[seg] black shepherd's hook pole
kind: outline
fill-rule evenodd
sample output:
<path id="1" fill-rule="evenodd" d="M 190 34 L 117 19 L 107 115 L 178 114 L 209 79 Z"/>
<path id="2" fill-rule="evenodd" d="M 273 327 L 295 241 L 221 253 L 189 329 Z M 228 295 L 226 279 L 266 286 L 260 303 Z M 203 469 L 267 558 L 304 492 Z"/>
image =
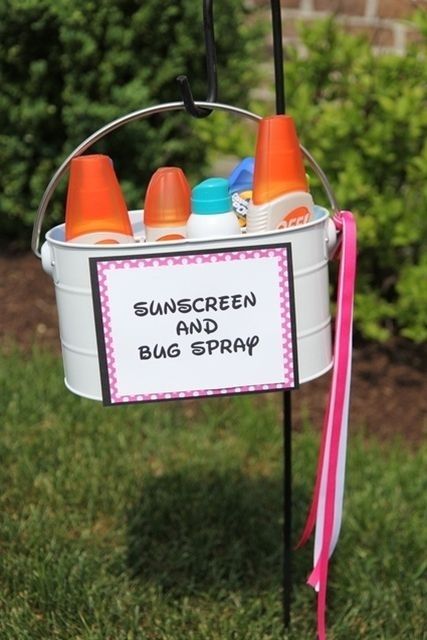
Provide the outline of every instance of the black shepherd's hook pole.
<path id="1" fill-rule="evenodd" d="M 286 390 L 283 395 L 283 519 L 283 590 L 282 594 L 283 600 L 283 618 L 285 629 L 289 629 L 291 618 L 292 578 L 292 436 L 292 416 L 291 391 Z M 281 9 L 280 0 L 271 0 L 275 80 L 276 114 L 282 114 L 286 113 L 285 85 L 284 78 Z"/>
<path id="2" fill-rule="evenodd" d="M 271 0 L 272 23 L 273 35 L 274 66 L 275 76 L 276 114 L 284 114 L 286 110 L 285 89 L 283 63 L 282 27 L 281 14 L 281 9 L 280 0 Z"/>
<path id="3" fill-rule="evenodd" d="M 289 628 L 291 619 L 292 577 L 292 456 L 291 452 L 292 448 L 292 416 L 291 393 L 288 389 L 283 395 L 283 464 L 284 468 L 283 473 L 283 514 L 284 518 L 283 527 L 283 618 L 285 628 Z"/>
<path id="4" fill-rule="evenodd" d="M 206 63 L 208 86 L 208 93 L 205 102 L 216 102 L 218 90 L 217 87 L 217 67 L 213 16 L 213 0 L 204 0 L 203 5 L 203 21 L 204 35 L 206 54 Z M 179 75 L 177 79 L 186 111 L 196 118 L 202 118 L 208 116 L 212 111 L 211 109 L 201 108 L 195 105 L 193 96 L 188 78 L 184 75 Z"/>

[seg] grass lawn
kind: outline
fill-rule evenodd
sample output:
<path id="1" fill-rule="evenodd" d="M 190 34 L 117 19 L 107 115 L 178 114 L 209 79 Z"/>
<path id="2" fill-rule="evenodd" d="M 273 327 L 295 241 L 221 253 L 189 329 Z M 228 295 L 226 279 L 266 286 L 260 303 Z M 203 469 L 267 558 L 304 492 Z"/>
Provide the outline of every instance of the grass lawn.
<path id="1" fill-rule="evenodd" d="M 32 353 L 25 358 L 10 349 L 4 352 L 0 366 L 0 638 L 6 640 L 46 639 L 113 640 L 264 640 L 284 638 L 281 620 L 281 517 L 282 449 L 279 394 L 110 408 L 74 396 L 63 388 L 61 362 L 48 353 Z M 328 639 L 421 640 L 427 636 L 426 572 L 427 568 L 426 481 L 427 445 L 411 451 L 403 442 L 381 444 L 362 436 L 363 425 L 352 424 L 343 530 L 330 570 Z M 308 424 L 303 432 L 294 434 L 294 507 L 295 537 L 302 525 L 311 494 L 319 436 Z M 311 564 L 311 547 L 297 552 L 294 562 L 295 589 L 289 640 L 315 640 L 315 593 L 304 584 Z"/>

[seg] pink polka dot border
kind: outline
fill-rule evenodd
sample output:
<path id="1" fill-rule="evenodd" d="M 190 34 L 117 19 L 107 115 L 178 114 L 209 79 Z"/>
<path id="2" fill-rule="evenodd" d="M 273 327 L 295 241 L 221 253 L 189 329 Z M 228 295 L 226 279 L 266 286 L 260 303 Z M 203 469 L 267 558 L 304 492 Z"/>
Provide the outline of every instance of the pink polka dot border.
<path id="1" fill-rule="evenodd" d="M 288 389 L 295 388 L 297 380 L 295 345 L 292 306 L 293 302 L 290 281 L 290 266 L 287 245 L 237 250 L 237 249 L 212 252 L 188 254 L 122 258 L 109 258 L 97 260 L 96 267 L 105 353 L 106 372 L 110 399 L 106 404 L 118 404 L 217 396 Z M 283 370 L 283 380 L 255 385 L 238 385 L 231 387 L 209 389 L 203 388 L 196 390 L 178 390 L 173 392 L 143 393 L 131 395 L 120 394 L 114 347 L 107 276 L 110 271 L 121 269 L 144 269 L 203 264 L 247 260 L 260 260 L 276 258 L 279 285 L 282 338 Z"/>

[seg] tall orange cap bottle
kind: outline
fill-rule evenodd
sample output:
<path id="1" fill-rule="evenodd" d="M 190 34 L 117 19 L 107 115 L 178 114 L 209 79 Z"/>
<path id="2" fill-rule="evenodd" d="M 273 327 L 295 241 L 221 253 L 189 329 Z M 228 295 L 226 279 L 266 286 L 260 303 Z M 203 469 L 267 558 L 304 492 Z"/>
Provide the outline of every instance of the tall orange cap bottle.
<path id="1" fill-rule="evenodd" d="M 294 122 L 290 115 L 275 115 L 261 119 L 259 126 L 256 148 L 254 170 L 254 177 L 252 197 L 247 214 L 247 232 L 251 233 L 277 229 L 281 229 L 306 223 L 312 218 L 314 207 L 312 198 L 308 191 L 308 185 L 298 138 Z"/>
<path id="2" fill-rule="evenodd" d="M 99 154 L 79 156 L 71 161 L 69 182 L 67 197 L 65 223 L 65 235 L 67 241 L 95 244 L 115 244 L 133 242 L 133 236 L 127 208 L 118 180 L 114 171 L 112 160 L 108 156 Z"/>
<path id="3" fill-rule="evenodd" d="M 257 140 L 254 173 L 253 200 L 254 204 L 262 204 L 286 193 L 298 191 L 308 191 L 308 186 L 304 168 L 302 155 L 293 118 L 288 115 L 276 115 L 264 118 L 260 123 Z"/>
<path id="4" fill-rule="evenodd" d="M 144 207 L 144 221 L 147 241 L 165 241 L 182 239 L 186 237 L 186 224 L 190 214 L 191 202 L 191 190 L 184 173 L 179 167 L 160 167 L 152 176 L 147 189 Z"/>

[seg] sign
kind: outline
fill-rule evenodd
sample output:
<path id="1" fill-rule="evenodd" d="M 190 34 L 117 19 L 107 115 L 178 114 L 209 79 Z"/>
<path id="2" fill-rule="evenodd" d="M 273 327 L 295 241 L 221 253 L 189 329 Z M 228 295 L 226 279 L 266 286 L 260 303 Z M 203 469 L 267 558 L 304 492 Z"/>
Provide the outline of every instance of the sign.
<path id="1" fill-rule="evenodd" d="M 89 258 L 103 397 L 103 403 L 107 405 L 288 389 L 298 387 L 295 317 L 290 243 L 233 249 L 194 250 L 149 255 Z"/>

